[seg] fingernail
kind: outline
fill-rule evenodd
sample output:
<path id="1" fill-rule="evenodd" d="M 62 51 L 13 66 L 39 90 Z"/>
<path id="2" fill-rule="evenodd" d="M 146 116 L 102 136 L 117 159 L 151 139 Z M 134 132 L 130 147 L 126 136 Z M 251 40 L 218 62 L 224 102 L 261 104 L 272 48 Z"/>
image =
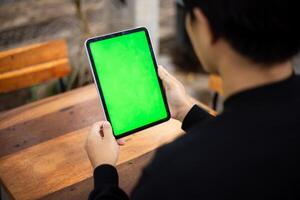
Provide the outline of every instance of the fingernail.
<path id="1" fill-rule="evenodd" d="M 103 127 L 106 128 L 110 128 L 110 123 L 107 121 L 106 120 L 103 124 Z"/>

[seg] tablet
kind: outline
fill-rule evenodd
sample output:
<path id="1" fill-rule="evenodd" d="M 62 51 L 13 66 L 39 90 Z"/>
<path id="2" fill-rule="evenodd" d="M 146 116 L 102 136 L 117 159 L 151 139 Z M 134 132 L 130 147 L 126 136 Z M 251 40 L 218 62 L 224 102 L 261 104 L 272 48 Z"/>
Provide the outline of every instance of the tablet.
<path id="1" fill-rule="evenodd" d="M 166 121 L 170 119 L 170 113 L 161 81 L 158 76 L 157 69 L 157 65 L 151 44 L 148 32 L 146 28 L 142 27 L 101 36 L 88 39 L 85 44 L 93 75 L 100 97 L 102 103 L 102 107 L 106 118 L 111 124 L 115 138 L 120 138 Z"/>

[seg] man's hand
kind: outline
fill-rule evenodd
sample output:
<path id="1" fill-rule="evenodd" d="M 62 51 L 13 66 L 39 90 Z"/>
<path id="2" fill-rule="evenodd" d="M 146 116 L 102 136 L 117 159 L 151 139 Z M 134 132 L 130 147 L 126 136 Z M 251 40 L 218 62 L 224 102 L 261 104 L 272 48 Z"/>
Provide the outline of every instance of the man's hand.
<path id="1" fill-rule="evenodd" d="M 118 142 L 121 146 L 123 144 L 122 140 L 117 142 L 113 135 L 111 126 L 109 122 L 105 121 L 100 121 L 102 122 L 95 123 L 92 127 L 90 133 L 87 138 L 85 146 L 86 151 L 91 162 L 93 167 L 95 168 L 100 165 L 105 164 L 113 165 L 114 167 L 118 159 L 119 153 L 119 147 Z"/>
<path id="2" fill-rule="evenodd" d="M 158 66 L 158 72 L 160 79 L 161 77 L 166 94 L 171 114 L 172 117 L 182 122 L 184 118 L 192 107 L 196 104 L 186 93 L 184 87 L 181 82 L 180 82 L 174 77 L 165 70 L 162 66 Z"/>

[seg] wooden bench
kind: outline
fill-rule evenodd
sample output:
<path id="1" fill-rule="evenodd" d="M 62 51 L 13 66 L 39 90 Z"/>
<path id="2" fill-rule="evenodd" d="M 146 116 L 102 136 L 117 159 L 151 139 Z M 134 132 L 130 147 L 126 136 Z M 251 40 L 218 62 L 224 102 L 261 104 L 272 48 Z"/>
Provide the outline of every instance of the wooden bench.
<path id="1" fill-rule="evenodd" d="M 67 46 L 65 40 L 56 40 L 47 42 L 31 45 L 10 50 L 0 52 L 0 93 L 5 93 L 28 87 L 48 81 L 56 78 L 60 78 L 69 74 L 70 72 L 70 67 L 68 59 Z"/>
<path id="2" fill-rule="evenodd" d="M 75 90 L 41 100 L 12 110 L 4 113 L 0 115 L 0 175 L 2 187 L 6 196 L 11 199 L 21 200 L 38 199 L 50 199 L 55 200 L 60 199 L 67 200 L 86 199 L 93 186 L 92 173 L 92 168 L 84 149 L 84 144 L 91 125 L 95 122 L 104 119 L 102 112 L 98 95 L 94 85 L 90 85 Z M 143 168 L 150 160 L 156 149 L 163 144 L 171 141 L 182 134 L 181 125 L 177 120 L 171 120 L 170 121 L 129 136 L 125 138 L 126 145 L 121 147 L 117 169 L 120 175 L 120 185 L 128 194 L 132 190 Z"/>
<path id="3" fill-rule="evenodd" d="M 209 78 L 209 87 L 214 93 L 212 104 L 212 106 L 213 110 L 217 110 L 218 101 L 219 95 L 223 95 L 222 82 L 222 81 L 221 77 L 220 77 L 216 75 L 210 75 Z"/>
<path id="4" fill-rule="evenodd" d="M 214 91 L 215 92 L 219 93 L 221 96 L 223 93 L 222 84 L 222 80 L 219 76 L 215 75 L 210 75 L 209 78 L 209 85 L 210 89 Z"/>

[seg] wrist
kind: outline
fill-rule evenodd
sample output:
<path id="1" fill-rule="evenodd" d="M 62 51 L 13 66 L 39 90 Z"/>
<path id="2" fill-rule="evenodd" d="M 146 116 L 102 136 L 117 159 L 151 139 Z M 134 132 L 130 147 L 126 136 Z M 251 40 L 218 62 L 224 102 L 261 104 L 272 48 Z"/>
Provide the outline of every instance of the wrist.
<path id="1" fill-rule="evenodd" d="M 179 110 L 178 114 L 177 115 L 177 119 L 182 122 L 183 122 L 184 119 L 188 113 L 195 104 L 196 103 L 191 102 L 188 98 L 186 101 Z"/>
<path id="2" fill-rule="evenodd" d="M 93 156 L 91 160 L 90 158 L 91 162 L 91 163 L 94 169 L 98 167 L 98 166 L 105 165 L 109 165 L 114 166 L 116 165 L 116 161 L 113 159 L 108 158 L 104 157 L 100 157 L 96 155 L 94 157 Z"/>
<path id="3" fill-rule="evenodd" d="M 92 165 L 95 170 L 97 167 L 98 167 L 102 165 L 106 165 L 115 166 L 115 163 L 111 162 L 97 161 L 99 162 L 92 162 Z"/>

